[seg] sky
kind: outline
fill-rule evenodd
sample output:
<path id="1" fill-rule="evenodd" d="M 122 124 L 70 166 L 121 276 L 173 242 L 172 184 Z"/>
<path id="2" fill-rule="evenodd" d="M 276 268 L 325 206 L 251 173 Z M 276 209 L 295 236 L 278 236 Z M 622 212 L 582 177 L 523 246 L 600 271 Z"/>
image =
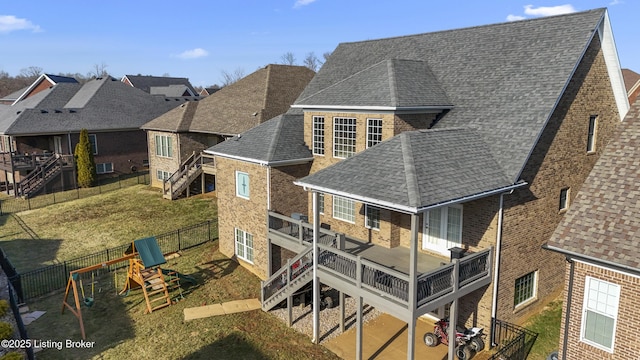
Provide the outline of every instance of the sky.
<path id="1" fill-rule="evenodd" d="M 392 0 L 195 0 L 182 2 L 158 0 L 109 0 L 105 1 L 83 0 L 32 0 L 28 1 L 3 1 L 0 5 L 0 70 L 15 76 L 28 67 L 37 67 L 50 74 L 71 73 L 89 74 L 99 66 L 118 79 L 125 75 L 143 75 L 187 77 L 194 86 L 209 86 L 223 83 L 223 73 L 240 72 L 247 75 L 271 63 L 282 63 L 284 54 L 292 53 L 299 64 L 312 52 L 320 59 L 341 43 L 415 34 L 527 19 L 606 7 L 609 13 L 622 68 L 628 68 L 640 73 L 640 47 L 637 40 L 638 16 L 640 12 L 640 0 L 526 1 L 514 0 Z"/>

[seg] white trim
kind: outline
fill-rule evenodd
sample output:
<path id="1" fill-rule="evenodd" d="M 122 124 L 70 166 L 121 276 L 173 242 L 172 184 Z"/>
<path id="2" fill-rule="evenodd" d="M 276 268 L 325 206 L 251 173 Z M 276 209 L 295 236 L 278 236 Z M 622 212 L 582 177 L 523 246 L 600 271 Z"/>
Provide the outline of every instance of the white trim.
<path id="1" fill-rule="evenodd" d="M 605 280 L 595 277 L 586 275 L 584 283 L 584 293 L 580 327 L 580 341 L 607 352 L 610 353 L 614 353 L 617 324 L 619 311 L 621 294 L 621 285 L 616 283 Z M 612 331 L 611 346 L 610 348 L 591 340 L 585 338 L 586 315 L 588 310 L 597 314 L 613 318 L 613 326 Z M 596 309 L 589 308 L 588 303 L 590 292 L 591 279 L 593 280 L 611 285 L 616 288 L 617 292 L 615 302 L 615 314 L 602 313 Z M 606 292 L 608 296 L 612 294 Z"/>
<path id="2" fill-rule="evenodd" d="M 439 112 L 443 110 L 455 108 L 452 106 L 423 106 L 405 107 L 383 106 L 356 106 L 316 105 L 295 104 L 290 107 L 303 109 L 303 111 L 312 111 L 321 110 L 319 111 L 335 110 L 335 112 L 351 112 L 351 110 L 361 110 L 374 112 L 381 111 L 388 111 L 392 112 L 401 111 L 420 111 L 431 110 L 434 112 Z"/>
<path id="3" fill-rule="evenodd" d="M 575 262 L 590 266 L 595 267 L 601 270 L 610 271 L 612 271 L 624 276 L 629 276 L 633 277 L 637 279 L 640 279 L 640 275 L 637 275 L 629 272 L 623 271 L 610 267 L 603 266 L 596 263 L 577 258 L 572 258 Z"/>
<path id="4" fill-rule="evenodd" d="M 593 115 L 589 115 L 587 134 L 587 146 L 586 150 L 587 154 L 591 154 L 596 153 L 597 149 L 598 117 L 600 116 L 592 114 Z M 591 122 L 593 119 L 593 134 L 588 133 L 591 126 Z"/>
<path id="5" fill-rule="evenodd" d="M 172 159 L 174 151 L 173 148 L 173 140 L 174 136 L 168 135 L 154 134 L 154 143 L 155 147 L 154 152 L 155 156 L 163 158 Z M 161 139 L 160 144 L 160 155 L 158 152 L 158 141 L 159 137 Z M 162 145 L 162 139 L 166 139 L 166 143 Z M 167 155 L 162 155 L 165 149 Z"/>
<path id="6" fill-rule="evenodd" d="M 107 162 L 103 163 L 96 163 L 96 174 L 102 174 L 113 173 L 114 171 L 113 163 L 111 162 Z M 105 169 L 105 165 L 108 165 L 106 164 L 110 164 L 111 168 L 111 171 L 101 171 L 103 172 L 98 171 L 98 167 L 101 166 Z"/>
<path id="7" fill-rule="evenodd" d="M 630 107 L 622 73 L 616 45 L 608 14 L 608 10 L 605 9 L 605 13 L 598 29 L 598 34 L 601 40 L 601 45 L 614 96 L 621 121 L 624 119 Z"/>
<path id="8" fill-rule="evenodd" d="M 313 115 L 312 118 L 312 154 L 315 156 L 324 156 L 326 153 L 326 121 L 325 116 L 321 115 Z M 321 130 L 322 134 L 321 135 L 322 138 L 321 147 L 316 145 L 321 143 L 316 141 L 316 130 Z M 316 120 L 322 119 L 322 129 L 316 129 Z M 322 153 L 316 153 L 316 148 L 320 150 L 321 148 Z"/>
<path id="9" fill-rule="evenodd" d="M 437 209 L 432 209 L 429 211 L 424 212 L 423 216 L 422 237 L 422 249 L 434 251 L 446 256 L 451 256 L 449 249 L 452 248 L 451 243 L 461 245 L 463 240 L 463 229 L 464 209 L 462 204 L 453 204 L 448 206 L 444 206 L 437 208 L 440 212 L 439 234 L 436 238 L 429 235 L 428 227 L 430 226 L 429 218 L 430 212 Z M 459 239 L 453 240 L 448 240 L 447 237 L 448 228 L 449 208 L 452 208 L 460 210 L 460 224 L 459 228 L 460 234 Z M 430 241 L 432 239 L 435 241 Z"/>
<path id="10" fill-rule="evenodd" d="M 245 199 L 249 200 L 250 198 L 250 178 L 248 173 L 236 170 L 235 173 L 235 184 L 236 196 Z M 249 183 L 245 184 L 247 187 L 247 195 L 240 194 L 239 189 L 238 176 L 241 175 L 246 175 L 247 182 Z"/>
<path id="11" fill-rule="evenodd" d="M 344 159 L 351 157 L 357 153 L 357 117 L 339 116 L 332 117 L 332 154 L 333 158 Z M 337 151 L 337 133 L 342 134 L 339 138 L 341 141 L 340 145 L 342 149 Z M 353 127 L 353 131 L 348 131 L 343 129 L 339 131 L 335 130 L 337 126 L 344 128 L 345 127 Z M 351 138 L 343 136 L 353 133 L 353 145 L 346 144 Z M 345 154 L 348 156 L 340 156 L 336 155 L 337 152 L 341 154 Z M 345 150 L 352 146 L 354 151 Z M 337 121 L 339 119 L 343 122 L 338 125 Z"/>
<path id="12" fill-rule="evenodd" d="M 94 140 L 95 150 L 93 153 L 93 155 L 98 155 L 98 151 L 97 136 L 96 134 L 88 134 L 88 137 L 90 145 L 91 145 L 91 138 L 92 136 Z"/>
<path id="13" fill-rule="evenodd" d="M 246 231 L 240 228 L 234 227 L 234 255 L 238 258 L 242 260 L 251 264 L 254 264 L 253 260 L 255 253 L 255 249 L 253 235 Z M 238 255 L 238 241 L 237 234 L 238 236 L 238 231 L 242 232 L 242 243 L 244 255 Z M 252 240 L 251 251 L 252 255 L 250 260 L 247 256 L 247 249 L 249 248 L 246 243 L 247 241 L 247 235 L 250 235 Z"/>
<path id="14" fill-rule="evenodd" d="M 380 140 L 376 142 L 376 144 L 371 145 L 374 146 L 382 142 L 383 120 L 384 119 L 380 118 L 367 117 L 366 122 L 366 131 L 365 146 L 367 149 L 371 147 L 369 145 L 371 133 L 370 131 L 371 125 L 371 121 L 379 121 L 380 123 L 380 128 L 379 126 L 380 131 L 379 136 L 380 134 Z"/>
<path id="15" fill-rule="evenodd" d="M 247 162 L 262 165 L 275 167 L 280 166 L 296 165 L 310 162 L 314 160 L 314 157 L 308 158 L 294 159 L 290 160 L 272 161 L 267 161 L 238 156 L 230 155 L 218 152 L 204 150 L 203 152 L 207 154 L 229 159 Z"/>

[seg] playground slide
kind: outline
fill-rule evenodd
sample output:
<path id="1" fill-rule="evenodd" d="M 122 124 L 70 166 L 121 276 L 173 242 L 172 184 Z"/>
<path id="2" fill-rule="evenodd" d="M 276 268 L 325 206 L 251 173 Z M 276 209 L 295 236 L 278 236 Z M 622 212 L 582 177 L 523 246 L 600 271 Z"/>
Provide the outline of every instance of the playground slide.
<path id="1" fill-rule="evenodd" d="M 192 285 L 197 285 L 197 280 L 191 276 L 183 274 L 180 273 L 174 270 L 168 269 L 163 269 L 165 268 L 161 269 L 163 274 L 166 276 L 177 276 L 179 279 L 181 284 L 184 282 L 189 283 Z"/>

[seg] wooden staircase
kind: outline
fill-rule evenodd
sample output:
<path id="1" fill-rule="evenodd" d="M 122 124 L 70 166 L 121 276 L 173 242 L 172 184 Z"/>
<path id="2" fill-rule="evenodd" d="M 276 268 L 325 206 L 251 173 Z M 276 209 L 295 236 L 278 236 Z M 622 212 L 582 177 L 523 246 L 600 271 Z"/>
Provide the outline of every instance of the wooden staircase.
<path id="1" fill-rule="evenodd" d="M 18 188 L 19 194 L 24 198 L 28 198 L 33 196 L 43 189 L 46 184 L 55 179 L 62 173 L 62 162 L 59 156 L 55 155 L 50 157 L 45 161 L 39 165 L 27 176 L 21 181 Z"/>
<path id="2" fill-rule="evenodd" d="M 180 195 L 188 189 L 191 183 L 199 177 L 203 173 L 202 164 L 202 154 L 194 152 L 191 156 L 184 161 L 178 170 L 171 175 L 168 179 L 163 181 L 163 198 L 173 200 L 177 199 Z"/>

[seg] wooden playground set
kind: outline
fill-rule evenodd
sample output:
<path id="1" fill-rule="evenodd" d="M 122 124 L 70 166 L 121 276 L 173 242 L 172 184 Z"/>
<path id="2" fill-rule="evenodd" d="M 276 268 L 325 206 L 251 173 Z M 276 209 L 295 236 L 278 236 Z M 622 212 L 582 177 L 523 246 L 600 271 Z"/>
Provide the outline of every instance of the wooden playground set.
<path id="1" fill-rule="evenodd" d="M 81 306 L 91 307 L 94 302 L 94 271 L 125 261 L 129 262 L 126 279 L 120 294 L 125 296 L 133 289 L 141 288 L 144 296 L 146 306 L 145 313 L 149 313 L 173 304 L 169 291 L 172 289 L 181 287 L 181 281 L 196 285 L 196 280 L 192 277 L 181 274 L 173 270 L 163 269 L 159 266 L 166 263 L 166 259 L 162 253 L 155 237 L 135 240 L 122 257 L 98 264 L 75 270 L 70 272 L 63 301 L 62 314 L 67 307 L 77 317 L 79 322 L 82 338 L 86 339 Z M 86 297 L 81 275 L 91 272 L 91 295 Z M 74 298 L 74 303 L 70 304 L 67 299 L 72 291 Z M 78 284 L 80 288 L 78 292 Z"/>

